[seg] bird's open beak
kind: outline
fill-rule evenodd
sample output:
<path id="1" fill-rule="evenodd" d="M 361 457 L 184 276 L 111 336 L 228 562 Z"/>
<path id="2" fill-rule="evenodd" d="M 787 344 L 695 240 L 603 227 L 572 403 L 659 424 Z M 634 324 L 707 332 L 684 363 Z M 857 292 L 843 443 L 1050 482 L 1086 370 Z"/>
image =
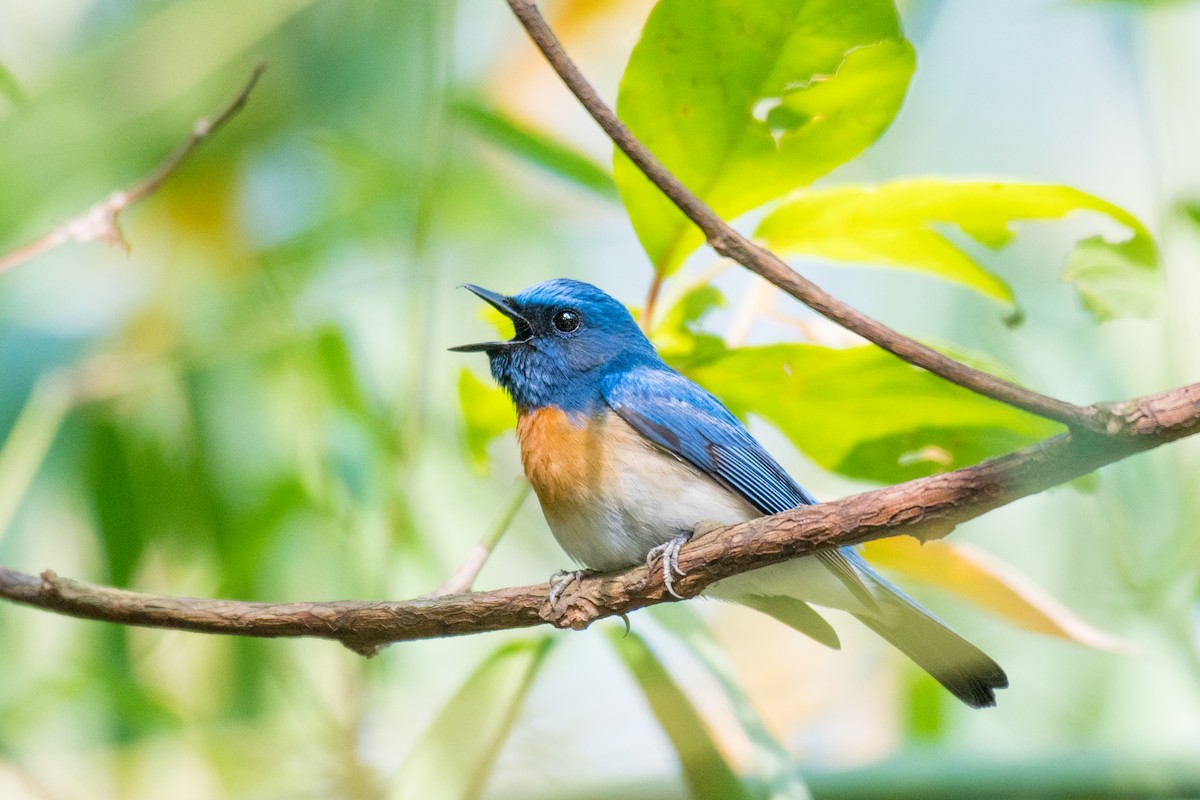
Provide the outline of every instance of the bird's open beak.
<path id="1" fill-rule="evenodd" d="M 469 344 L 448 348 L 456 352 L 487 352 L 499 350 L 521 344 L 527 341 L 527 337 L 522 337 L 522 331 L 528 331 L 530 326 L 528 322 L 517 309 L 511 298 L 482 288 L 471 284 L 463 284 L 460 288 L 465 288 L 482 299 L 514 322 L 517 334 L 512 340 Z"/>

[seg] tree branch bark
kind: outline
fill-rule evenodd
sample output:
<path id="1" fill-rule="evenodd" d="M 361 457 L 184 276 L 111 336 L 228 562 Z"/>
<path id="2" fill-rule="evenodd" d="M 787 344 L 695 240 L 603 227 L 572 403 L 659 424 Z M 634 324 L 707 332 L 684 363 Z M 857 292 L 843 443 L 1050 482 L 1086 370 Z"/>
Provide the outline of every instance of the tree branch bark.
<path id="1" fill-rule="evenodd" d="M 614 143 L 703 233 L 714 251 L 733 260 L 767 280 L 818 313 L 907 362 L 979 394 L 1072 427 L 1110 432 L 1115 418 L 1104 405 L 1080 406 L 1035 392 L 956 361 L 892 329 L 839 300 L 796 272 L 772 252 L 754 243 L 735 230 L 683 184 L 630 131 L 602 99 L 567 54 L 537 8 L 536 0 L 506 0 L 520 23 L 559 77 Z"/>
<path id="2" fill-rule="evenodd" d="M 507 0 L 549 61 L 609 135 L 705 233 L 711 245 L 830 318 L 902 358 L 976 392 L 1067 424 L 1071 431 L 1028 448 L 966 468 L 727 527 L 697 538 L 682 549 L 679 562 L 686 574 L 673 583 L 680 595 L 693 596 L 721 578 L 827 549 L 902 534 L 926 538 L 944 536 L 962 522 L 1125 457 L 1200 431 L 1200 383 L 1124 402 L 1080 407 L 1040 395 L 953 361 L 859 313 L 798 275 L 772 254 L 741 237 L 668 173 L 613 115 L 566 56 L 530 0 Z M 367 656 L 388 643 L 548 624 L 580 630 L 596 620 L 673 599 L 663 587 L 661 570 L 639 566 L 619 573 L 590 576 L 569 587 L 551 608 L 546 584 L 390 602 L 263 603 L 152 595 L 73 581 L 47 571 L 39 577 L 0 567 L 0 598 L 66 615 L 121 624 L 253 637 L 315 637 L 335 640 Z M 140 197 L 153 192 L 198 142 L 241 108 L 261 68 L 233 104 L 126 195 Z"/>
<path id="3" fill-rule="evenodd" d="M 1200 383 L 1122 403 L 1120 414 L 1129 435 L 1107 436 L 1085 432 L 1066 433 L 1033 446 L 969 467 L 726 527 L 697 538 L 683 548 L 678 562 L 686 574 L 673 583 L 677 592 L 691 598 L 719 579 L 822 550 L 902 534 L 931 539 L 946 535 L 959 524 L 1021 498 L 1084 475 L 1108 463 L 1200 431 Z M 0 598 L 71 616 L 122 624 L 251 637 L 315 637 L 335 640 L 363 655 L 372 655 L 388 643 L 550 624 L 580 630 L 598 619 L 626 614 L 641 607 L 674 600 L 663 587 L 661 570 L 641 566 L 618 573 L 589 576 L 567 588 L 554 607 L 549 606 L 547 584 L 420 598 L 402 602 L 337 601 L 276 604 L 152 595 L 78 582 L 46 572 L 39 577 L 0 567 Z"/>
<path id="4" fill-rule="evenodd" d="M 251 92 L 266 68 L 266 63 L 262 62 L 255 67 L 246 83 L 237 95 L 213 117 L 197 120 L 188 138 L 147 175 L 127 188 L 115 191 L 79 215 L 39 238 L 0 257 L 0 273 L 68 241 L 88 242 L 100 240 L 129 250 L 119 224 L 119 216 L 125 209 L 157 191 L 169 177 L 202 141 L 215 133 L 243 108 Z"/>

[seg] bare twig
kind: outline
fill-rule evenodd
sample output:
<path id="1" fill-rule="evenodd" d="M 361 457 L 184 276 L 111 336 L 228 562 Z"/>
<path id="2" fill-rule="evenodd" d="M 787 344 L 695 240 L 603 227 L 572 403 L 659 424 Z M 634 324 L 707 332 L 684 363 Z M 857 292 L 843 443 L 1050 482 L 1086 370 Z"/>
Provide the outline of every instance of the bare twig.
<path id="1" fill-rule="evenodd" d="M 1115 416 L 1107 406 L 1079 406 L 1032 391 L 956 361 L 888 327 L 839 300 L 793 270 L 776 255 L 742 236 L 677 179 L 630 131 L 600 97 L 567 54 L 532 0 L 506 0 L 536 46 L 565 84 L 614 143 L 705 235 L 710 246 L 717 252 L 732 259 L 780 288 L 812 309 L 906 361 L 972 391 L 1029 412 L 1077 428 L 1101 430 L 1114 434 Z"/>
<path id="2" fill-rule="evenodd" d="M 641 326 L 644 332 L 648 334 L 653 330 L 654 316 L 656 309 L 658 300 L 663 284 L 663 277 L 662 273 L 655 271 L 651 281 L 643 307 L 641 321 Z"/>
<path id="3" fill-rule="evenodd" d="M 1120 412 L 1129 436 L 1114 437 L 1082 432 L 1064 434 L 1025 449 L 974 466 L 759 519 L 698 537 L 682 549 L 679 563 L 686 575 L 674 581 L 674 589 L 686 597 L 725 577 L 826 549 L 901 534 L 928 538 L 946 535 L 958 524 L 1016 500 L 1070 480 L 1112 462 L 1200 431 L 1200 383 L 1123 403 Z M 615 574 L 587 577 L 567 589 L 554 607 L 549 606 L 547 584 L 392 602 L 317 602 L 272 604 L 150 595 L 71 581 L 47 572 L 39 577 L 0 567 L 0 598 L 68 615 L 122 624 L 252 637 L 319 637 L 338 641 L 365 656 L 392 642 L 526 627 L 547 623 L 566 628 L 581 629 L 598 619 L 626 614 L 638 608 L 672 600 L 663 587 L 661 570 L 638 567 Z"/>
<path id="4" fill-rule="evenodd" d="M 84 242 L 101 241 L 128 250 L 129 246 L 119 225 L 119 216 L 126 208 L 154 193 L 202 141 L 217 131 L 242 109 L 255 85 L 267 67 L 264 61 L 258 64 L 239 93 L 215 117 L 197 120 L 188 138 L 152 171 L 139 181 L 125 189 L 115 191 L 83 213 L 63 224 L 41 237 L 0 257 L 0 273 L 68 241 Z"/>
<path id="5" fill-rule="evenodd" d="M 432 594 L 433 598 L 470 591 L 480 572 L 499 541 L 508 530 L 531 491 L 531 485 L 522 479 L 513 490 L 497 518 L 468 554 L 464 561 L 445 583 Z"/>

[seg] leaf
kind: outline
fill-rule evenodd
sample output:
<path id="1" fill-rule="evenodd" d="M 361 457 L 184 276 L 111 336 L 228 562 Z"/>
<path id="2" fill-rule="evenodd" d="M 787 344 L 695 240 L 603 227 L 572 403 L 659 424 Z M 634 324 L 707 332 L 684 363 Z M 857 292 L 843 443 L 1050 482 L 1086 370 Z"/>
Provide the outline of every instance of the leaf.
<path id="1" fill-rule="evenodd" d="M 1122 245 L 1109 245 L 1096 238 L 1080 243 L 1064 278 L 1078 284 L 1082 295 L 1089 280 L 1084 264 L 1097 262 L 1097 242 L 1108 248 L 1127 248 L 1128 261 L 1110 267 L 1108 272 L 1133 280 L 1155 275 L 1156 253 L 1150 234 L 1136 218 L 1117 206 L 1071 187 L 998 181 L 955 181 L 933 178 L 904 179 L 876 186 L 848 186 L 804 191 L 767 214 L 754 235 L 780 254 L 802 255 L 912 269 L 955 282 L 1001 302 L 1013 303 L 1012 289 L 941 232 L 946 228 L 955 228 L 986 247 L 997 249 L 1009 244 L 1015 234 L 1012 225 L 1016 221 L 1061 219 L 1077 211 L 1099 211 L 1129 229 L 1132 237 Z"/>
<path id="2" fill-rule="evenodd" d="M 1187 219 L 1195 225 L 1200 227 L 1200 200 L 1192 200 L 1190 201 L 1181 201 L 1178 205 L 1179 210 L 1183 215 Z"/>
<path id="3" fill-rule="evenodd" d="M 670 603 L 651 607 L 650 612 L 686 646 L 691 653 L 720 686 L 730 704 L 739 723 L 753 747 L 759 774 L 764 781 L 768 796 L 773 799 L 808 800 L 811 795 L 793 764 L 789 752 L 770 731 L 739 682 L 728 659 L 708 628 L 693 609 L 688 604 Z"/>
<path id="4" fill-rule="evenodd" d="M 15 105 L 23 104 L 26 98 L 21 86 L 12 73 L 1 61 L 0 64 L 0 95 L 6 98 Z"/>
<path id="5" fill-rule="evenodd" d="M 676 750 L 692 797 L 698 800 L 748 800 L 752 795 L 731 767 L 713 739 L 702 718 L 685 694 L 643 639 L 633 632 L 610 628 L 611 639 L 616 650 L 642 690 L 653 713 Z"/>
<path id="6" fill-rule="evenodd" d="M 914 51 L 904 38 L 891 0 L 779 0 L 754 4 L 733 0 L 660 0 L 650 15 L 621 80 L 617 111 L 636 136 L 685 184 L 720 215 L 730 219 L 808 183 L 861 152 L 884 131 L 898 111 L 915 65 Z M 670 275 L 703 239 L 697 229 L 618 150 L 614 175 L 633 225 L 657 273 Z"/>
<path id="7" fill-rule="evenodd" d="M 665 360 L 688 361 L 705 358 L 721 352 L 725 349 L 723 340 L 719 337 L 696 330 L 695 324 L 712 310 L 725 304 L 725 299 L 719 290 L 710 284 L 704 283 L 692 287 L 677 299 L 662 316 L 649 336 L 655 347 Z"/>
<path id="8" fill-rule="evenodd" d="M 469 369 L 463 368 L 459 372 L 458 393 L 463 419 L 463 435 L 468 455 L 477 470 L 486 471 L 489 463 L 488 448 L 494 439 L 514 428 L 516 423 L 516 416 L 511 402 L 503 390 L 496 385 L 482 382 Z"/>
<path id="9" fill-rule="evenodd" d="M 482 136 L 505 150 L 566 180 L 610 200 L 617 198 L 616 186 L 609 172 L 586 156 L 543 133 L 530 128 L 494 109 L 478 102 L 460 101 L 454 105 L 454 109 L 461 119 L 472 127 Z"/>
<path id="10" fill-rule="evenodd" d="M 796 447 L 822 467 L 855 478 L 892 483 L 958 468 L 1059 433 L 1061 426 L 977 395 L 909 365 L 873 346 L 838 349 L 806 344 L 783 344 L 730 350 L 703 363 L 682 366 L 689 376 L 717 395 L 737 416 L 760 415 L 784 433 Z"/>
<path id="11" fill-rule="evenodd" d="M 970 545 L 939 540 L 920 542 L 910 537 L 895 537 L 864 543 L 862 552 L 873 564 L 947 591 L 1006 620 L 1019 628 L 1072 641 L 1098 650 L 1123 651 L 1129 649 L 1125 643 L 1085 622 L 1012 566 Z"/>
<path id="12" fill-rule="evenodd" d="M 1070 257 L 1062 280 L 1075 285 L 1083 307 L 1099 322 L 1125 317 L 1153 317 L 1162 303 L 1164 286 L 1162 274 L 1155 267 L 1154 247 L 1139 239 L 1113 244 L 1098 236 L 1081 241 Z"/>
<path id="13" fill-rule="evenodd" d="M 462 800 L 481 796 L 502 746 L 517 717 L 518 712 L 553 642 L 550 636 L 504 644 L 483 661 L 441 711 L 410 752 L 388 796 L 400 800 L 411 798 L 437 798 L 441 800 Z"/>

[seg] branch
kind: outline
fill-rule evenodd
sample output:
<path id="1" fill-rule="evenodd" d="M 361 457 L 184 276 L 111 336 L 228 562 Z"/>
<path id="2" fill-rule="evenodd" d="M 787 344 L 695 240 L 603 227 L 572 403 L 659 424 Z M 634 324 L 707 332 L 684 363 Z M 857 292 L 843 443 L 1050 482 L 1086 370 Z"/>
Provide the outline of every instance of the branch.
<path id="1" fill-rule="evenodd" d="M 1019 451 L 970 467 L 726 527 L 697 538 L 680 550 L 680 565 L 686 574 L 674 582 L 675 590 L 690 598 L 721 578 L 824 550 L 900 534 L 927 538 L 944 536 L 960 523 L 1017 500 L 1088 473 L 1111 462 L 1200 431 L 1200 383 L 1122 403 L 1119 415 L 1129 436 L 1104 436 L 1085 432 L 1066 433 Z M 315 637 L 335 640 L 363 655 L 373 655 L 386 643 L 527 627 L 546 623 L 579 630 L 597 620 L 673 599 L 664 591 L 661 570 L 641 566 L 618 573 L 586 577 L 566 590 L 554 608 L 549 605 L 547 584 L 392 602 L 316 602 L 273 604 L 151 595 L 72 581 L 46 571 L 39 577 L 0 567 L 0 598 L 72 616 L 129 625 L 256 637 Z"/>
<path id="2" fill-rule="evenodd" d="M 710 246 L 718 253 L 733 260 L 783 290 L 813 310 L 907 362 L 979 394 L 1069 426 L 1113 433 L 1114 416 L 1107 406 L 1079 406 L 1032 391 L 956 361 L 892 329 L 839 300 L 796 272 L 776 255 L 742 236 L 677 179 L 630 131 L 600 97 L 567 54 L 532 0 L 506 0 L 525 30 L 560 78 L 614 143 L 705 235 Z"/>
<path id="3" fill-rule="evenodd" d="M 128 207 L 157 191 L 167 179 L 203 140 L 215 133 L 243 108 L 252 90 L 267 67 L 264 61 L 255 67 L 243 88 L 214 118 L 197 120 L 188 138 L 153 170 L 139 181 L 125 189 L 115 191 L 79 215 L 39 238 L 0 257 L 0 273 L 68 241 L 84 242 L 101 241 L 128 250 L 129 246 L 121 230 L 118 217 Z"/>

